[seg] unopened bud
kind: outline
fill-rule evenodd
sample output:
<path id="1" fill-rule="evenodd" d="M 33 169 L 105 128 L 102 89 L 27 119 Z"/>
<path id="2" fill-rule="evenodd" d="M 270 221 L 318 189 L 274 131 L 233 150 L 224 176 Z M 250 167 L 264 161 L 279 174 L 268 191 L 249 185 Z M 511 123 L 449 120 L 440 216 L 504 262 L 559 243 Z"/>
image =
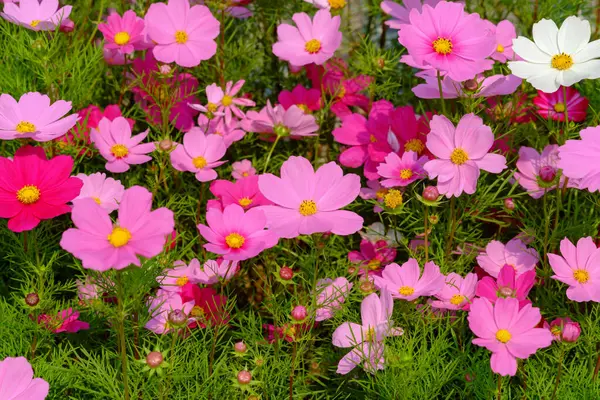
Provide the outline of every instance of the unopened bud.
<path id="1" fill-rule="evenodd" d="M 26 295 L 25 300 L 26 304 L 32 307 L 36 306 L 39 302 L 39 297 L 37 293 L 30 293 Z"/>
<path id="2" fill-rule="evenodd" d="M 162 353 L 158 351 L 154 351 L 149 353 L 146 357 L 146 363 L 149 367 L 153 369 L 158 367 L 163 363 L 164 359 Z"/>
<path id="3" fill-rule="evenodd" d="M 307 318 L 307 312 L 306 307 L 305 307 L 301 305 L 297 305 L 299 306 L 295 306 L 291 313 L 292 318 L 297 321 L 301 321 Z"/>
<path id="4" fill-rule="evenodd" d="M 243 370 L 238 372 L 237 377 L 238 383 L 242 385 L 246 385 L 250 383 L 252 379 L 252 376 L 250 372 L 245 370 Z"/>
<path id="5" fill-rule="evenodd" d="M 247 347 L 245 343 L 242 341 L 238 342 L 237 341 L 234 345 L 234 348 L 235 352 L 240 353 L 244 353 L 247 351 Z"/>
<path id="6" fill-rule="evenodd" d="M 294 274 L 293 270 L 289 267 L 285 266 L 280 269 L 279 274 L 280 278 L 284 280 L 290 280 L 293 278 Z"/>

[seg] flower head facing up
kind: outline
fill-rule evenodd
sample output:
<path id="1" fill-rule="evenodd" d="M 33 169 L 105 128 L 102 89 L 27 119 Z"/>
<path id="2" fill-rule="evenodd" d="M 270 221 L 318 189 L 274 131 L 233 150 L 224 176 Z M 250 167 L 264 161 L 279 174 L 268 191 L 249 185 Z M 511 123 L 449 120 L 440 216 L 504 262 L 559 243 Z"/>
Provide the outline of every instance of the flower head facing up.
<path id="1" fill-rule="evenodd" d="M 591 237 L 586 237 L 578 240 L 577 245 L 574 245 L 566 238 L 561 241 L 560 246 L 561 256 L 552 253 L 548 254 L 549 262 L 555 274 L 551 277 L 570 286 L 566 292 L 568 299 L 579 302 L 593 301 L 597 302 L 600 301 L 600 249 L 597 248 Z"/>
<path id="2" fill-rule="evenodd" d="M 217 178 L 217 172 L 213 169 L 225 163 L 225 161 L 219 161 L 225 155 L 226 149 L 224 139 L 218 135 L 205 135 L 200 128 L 193 128 L 183 136 L 183 145 L 178 145 L 170 154 L 171 163 L 176 170 L 195 173 L 196 179 L 201 182 L 205 182 L 213 180 Z"/>
<path id="3" fill-rule="evenodd" d="M 552 341 L 552 335 L 548 329 L 536 328 L 541 319 L 540 310 L 528 304 L 519 309 L 519 301 L 514 298 L 499 298 L 494 305 L 487 298 L 479 298 L 474 300 L 468 318 L 470 328 L 477 337 L 472 344 L 486 348 L 493 353 L 490 360 L 492 371 L 503 376 L 515 376 L 517 369 L 517 358 L 526 359 L 541 348 L 548 347 Z"/>
<path id="4" fill-rule="evenodd" d="M 259 189 L 266 199 L 275 204 L 261 207 L 266 215 L 269 229 L 284 238 L 293 238 L 299 235 L 308 235 L 320 232 L 331 232 L 338 235 L 348 235 L 356 232 L 362 228 L 363 218 L 352 212 L 340 209 L 346 206 L 356 199 L 360 190 L 360 179 L 357 175 L 351 174 L 343 175 L 342 169 L 333 162 L 327 163 L 315 171 L 309 161 L 302 157 L 291 156 L 281 167 L 281 178 L 269 174 L 259 175 Z"/>
<path id="5" fill-rule="evenodd" d="M 482 119 L 472 114 L 468 114 L 462 117 L 456 128 L 445 116 L 434 116 L 430 122 L 431 130 L 427 137 L 427 147 L 438 159 L 428 161 L 423 167 L 428 173 L 430 179 L 438 178 L 437 188 L 441 194 L 445 194 L 447 198 L 460 196 L 463 192 L 469 194 L 475 193 L 478 179 L 480 174 L 480 169 L 493 173 L 498 173 L 506 168 L 506 158 L 501 155 L 489 153 L 494 141 L 494 135 L 489 127 L 483 124 Z"/>
<path id="6" fill-rule="evenodd" d="M 289 136 L 293 138 L 298 138 L 308 136 L 315 136 L 319 127 L 314 116 L 309 114 L 305 114 L 303 110 L 293 104 L 287 109 L 280 105 L 272 106 L 268 100 L 266 107 L 260 113 L 265 117 L 259 119 L 254 122 L 255 132 L 274 134 L 281 137 Z"/>
<path id="7" fill-rule="evenodd" d="M 247 177 L 256 175 L 256 170 L 253 166 L 251 160 L 243 160 L 241 161 L 237 161 L 232 164 L 232 177 L 237 180 L 239 180 Z"/>
<path id="8" fill-rule="evenodd" d="M 519 300 L 520 307 L 532 303 L 526 299 L 528 294 L 535 282 L 536 273 L 535 270 L 529 270 L 517 276 L 515 269 L 509 265 L 505 265 L 501 269 L 496 280 L 488 275 L 484 277 L 477 283 L 476 296 L 487 298 L 490 302 L 495 303 L 498 298 L 515 298 Z"/>
<path id="9" fill-rule="evenodd" d="M 90 175 L 80 174 L 76 175 L 76 178 L 80 179 L 83 183 L 80 193 L 74 200 L 74 201 L 85 198 L 90 198 L 92 199 L 103 208 L 109 212 L 116 210 L 119 206 L 125 188 L 119 181 L 112 178 L 107 178 L 105 173 L 98 172 Z"/>
<path id="10" fill-rule="evenodd" d="M 0 156 L 0 218 L 8 218 L 8 228 L 14 232 L 28 231 L 36 227 L 41 220 L 51 219 L 71 211 L 70 205 L 65 204 L 77 197 L 80 193 L 83 183 L 80 179 L 70 176 L 73 166 L 73 159 L 69 156 L 58 156 L 48 160 L 42 147 L 24 146 L 17 150 L 12 160 Z"/>
<path id="11" fill-rule="evenodd" d="M 400 157 L 393 152 L 386 156 L 384 163 L 379 164 L 377 168 L 378 174 L 383 178 L 388 178 L 381 181 L 382 186 L 389 187 L 406 186 L 413 182 L 426 176 L 423 166 L 429 159 L 427 156 L 418 157 L 418 153 L 411 151 L 407 151 Z"/>
<path id="12" fill-rule="evenodd" d="M 197 5 L 190 7 L 189 0 L 168 0 L 168 4 L 160 3 L 155 3 L 151 5 L 145 17 L 146 27 L 149 39 L 157 43 L 152 51 L 157 60 L 167 63 L 175 62 L 179 66 L 190 68 L 197 66 L 203 61 L 210 59 L 216 53 L 217 45 L 214 39 L 220 34 L 220 23 L 211 13 L 207 6 Z"/>
<path id="13" fill-rule="evenodd" d="M 377 240 L 375 243 L 369 240 L 363 239 L 360 244 L 360 251 L 352 251 L 348 253 L 348 258 L 350 262 L 358 264 L 362 267 L 365 267 L 372 271 L 376 271 L 392 262 L 396 256 L 396 249 L 390 246 L 386 240 Z"/>
<path id="14" fill-rule="evenodd" d="M 129 10 L 124 13 L 122 17 L 118 14 L 114 12 L 109 15 L 107 19 L 107 23 L 102 23 L 98 25 L 98 30 L 103 33 L 105 40 L 105 48 L 111 50 L 115 50 L 123 54 L 130 54 L 137 50 L 147 49 L 148 45 L 145 40 L 144 33 L 145 25 L 143 19 L 138 17 L 133 10 Z"/>
<path id="15" fill-rule="evenodd" d="M 189 282 L 193 284 L 201 283 L 200 276 L 202 270 L 201 269 L 200 262 L 195 258 L 190 261 L 189 266 L 180 260 L 174 262 L 173 267 L 165 270 L 162 276 L 157 277 L 157 282 L 161 285 L 161 289 L 170 292 L 175 292 L 180 293 L 182 287 Z"/>
<path id="16" fill-rule="evenodd" d="M 201 288 L 197 285 L 189 283 L 182 288 L 181 298 L 183 302 L 195 304 L 190 313 L 193 322 L 188 326 L 191 328 L 198 326 L 202 328 L 223 325 L 229 321 L 229 316 L 226 309 L 227 297 L 220 295 L 212 288 Z"/>
<path id="17" fill-rule="evenodd" d="M 589 103 L 588 99 L 579 94 L 577 90 L 571 87 L 560 88 L 553 93 L 546 93 L 542 91 L 538 91 L 538 95 L 532 100 L 537 108 L 538 114 L 544 118 L 559 121 L 565 121 L 567 114 L 569 121 L 580 122 L 585 120 Z"/>
<path id="18" fill-rule="evenodd" d="M 513 39 L 517 37 L 514 25 L 508 20 L 501 20 L 497 26 L 488 21 L 488 26 L 495 37 L 496 45 L 495 50 L 490 57 L 495 60 L 504 63 L 510 60 L 515 60 L 515 54 L 512 48 Z"/>
<path id="19" fill-rule="evenodd" d="M 576 179 L 580 180 L 578 184 L 580 189 L 588 189 L 591 193 L 600 190 L 600 165 L 597 160 L 600 159 L 600 126 L 584 128 L 580 133 L 581 140 L 567 140 L 565 145 L 561 146 L 558 150 L 559 154 L 558 168 L 562 169 L 564 176 L 572 180 Z"/>
<path id="20" fill-rule="evenodd" d="M 297 27 L 286 24 L 280 24 L 277 28 L 278 40 L 273 46 L 273 53 L 282 60 L 287 61 L 297 66 L 303 66 L 312 63 L 320 65 L 332 57 L 334 53 L 340 45 L 342 40 L 342 34 L 339 30 L 340 22 L 341 21 L 339 16 L 332 17 L 328 10 L 318 10 L 313 19 L 305 13 L 295 13 L 292 18 Z"/>
<path id="21" fill-rule="evenodd" d="M 28 361 L 23 357 L 5 357 L 0 363 L 0 391 L 4 399 L 9 400 L 17 399 L 38 400 L 43 400 L 47 397 L 49 390 L 49 383 L 40 378 L 33 378 L 34 373 L 32 368 Z"/>
<path id="22" fill-rule="evenodd" d="M 470 273 L 463 277 L 455 273 L 450 273 L 445 278 L 445 283 L 441 290 L 434 295 L 438 300 L 432 301 L 431 305 L 436 308 L 454 310 L 469 310 L 471 301 L 475 297 L 475 293 L 477 284 L 477 275 L 474 273 Z"/>
<path id="23" fill-rule="evenodd" d="M 165 208 L 160 208 L 151 212 L 152 200 L 152 194 L 145 188 L 138 186 L 133 186 L 125 191 L 120 202 L 117 221 L 113 224 L 107 211 L 90 198 L 75 201 L 72 213 L 72 218 L 76 228 L 71 228 L 64 232 L 60 243 L 61 247 L 81 260 L 84 268 L 100 271 L 105 271 L 112 268 L 119 270 L 127 267 L 132 264 L 140 266 L 139 255 L 149 259 L 163 252 L 165 241 L 165 237 L 173 232 L 174 224 L 173 212 Z"/>
<path id="24" fill-rule="evenodd" d="M 198 224 L 199 233 L 210 243 L 204 245 L 205 250 L 222 255 L 225 260 L 244 260 L 254 257 L 264 250 L 275 246 L 278 240 L 277 236 L 273 231 L 264 229 L 267 224 L 265 213 L 259 208 L 254 208 L 245 212 L 239 204 L 230 204 L 222 211 L 215 208 L 210 208 L 205 215 L 208 225 Z"/>
<path id="25" fill-rule="evenodd" d="M 375 285 L 379 288 L 384 288 L 388 290 L 394 298 L 410 301 L 422 296 L 430 296 L 439 292 L 445 284 L 445 277 L 441 274 L 438 266 L 432 262 L 425 263 L 422 276 L 417 260 L 413 258 L 411 258 L 401 266 L 395 263 L 389 264 L 383 271 L 380 277 L 374 275 Z"/>
<path id="26" fill-rule="evenodd" d="M 570 86 L 584 79 L 595 79 L 600 77 L 599 61 L 600 53 L 599 41 L 590 42 L 591 30 L 590 23 L 575 16 L 566 18 L 560 28 L 551 20 L 543 19 L 533 25 L 533 41 L 521 36 L 513 40 L 513 50 L 524 61 L 512 61 L 508 63 L 509 67 L 514 75 L 527 80 L 535 88 L 546 93 L 556 92 L 562 86 Z"/>
<path id="27" fill-rule="evenodd" d="M 515 271 L 517 277 L 527 271 L 535 270 L 536 265 L 539 260 L 539 256 L 536 250 L 532 248 L 528 248 L 524 242 L 519 239 L 514 238 L 505 245 L 498 241 L 490 241 L 486 247 L 485 252 L 477 256 L 477 262 L 487 273 L 496 278 L 503 267 L 508 266 L 512 267 Z"/>
<path id="28" fill-rule="evenodd" d="M 64 117 L 71 109 L 71 102 L 59 100 L 51 104 L 48 96 L 35 92 L 30 92 L 22 95 L 17 102 L 10 94 L 0 94 L 0 139 L 7 140 L 31 138 L 39 142 L 46 142 L 62 136 L 74 127 L 79 118 L 77 114 Z"/>
<path id="29" fill-rule="evenodd" d="M 249 176 L 249 177 L 241 179 L 235 182 L 231 182 L 224 180 L 218 180 L 211 183 L 210 190 L 221 202 L 224 208 L 230 204 L 237 204 L 241 206 L 246 210 L 259 206 L 273 204 L 265 198 L 260 191 L 258 185 L 259 176 Z"/>
<path id="30" fill-rule="evenodd" d="M 383 0 L 380 6 L 383 12 L 389 15 L 392 18 L 384 23 L 393 29 L 400 29 L 403 24 L 410 24 L 409 15 L 414 8 L 418 13 L 422 12 L 423 5 L 434 7 L 441 1 L 439 0 L 405 0 L 400 4 L 392 0 Z"/>
<path id="31" fill-rule="evenodd" d="M 4 10 L 1 14 L 4 19 L 34 31 L 50 31 L 54 30 L 67 20 L 72 10 L 72 6 L 65 6 L 59 9 L 59 4 L 58 0 L 42 0 L 40 1 L 26 0 L 20 2 L 18 6 L 13 2 L 9 1 L 5 1 Z"/>

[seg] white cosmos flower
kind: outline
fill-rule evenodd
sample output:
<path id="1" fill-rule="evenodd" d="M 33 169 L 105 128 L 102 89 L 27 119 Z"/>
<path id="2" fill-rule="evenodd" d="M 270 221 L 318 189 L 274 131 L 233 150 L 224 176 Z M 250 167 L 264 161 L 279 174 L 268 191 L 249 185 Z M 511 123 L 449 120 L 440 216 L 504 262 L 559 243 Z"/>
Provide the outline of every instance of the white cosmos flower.
<path id="1" fill-rule="evenodd" d="M 525 61 L 513 61 L 508 63 L 512 73 L 518 77 L 525 79 L 537 89 L 547 93 L 556 92 L 560 86 L 570 86 L 584 79 L 595 79 L 600 77 L 600 60 L 595 59 L 600 57 L 600 39 L 590 43 L 591 30 L 590 23 L 575 16 L 570 16 L 563 23 L 559 30 L 555 23 L 551 20 L 544 19 L 533 25 L 533 41 L 521 36 L 513 40 L 513 51 Z"/>

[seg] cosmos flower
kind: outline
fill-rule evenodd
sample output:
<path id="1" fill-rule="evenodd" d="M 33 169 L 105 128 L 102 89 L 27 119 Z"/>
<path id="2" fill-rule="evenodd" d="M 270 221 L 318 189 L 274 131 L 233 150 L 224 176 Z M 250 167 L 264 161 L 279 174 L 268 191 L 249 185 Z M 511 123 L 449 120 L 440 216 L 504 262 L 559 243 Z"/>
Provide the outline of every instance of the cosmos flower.
<path id="1" fill-rule="evenodd" d="M 238 204 L 246 210 L 259 206 L 273 204 L 263 196 L 259 189 L 258 183 L 259 177 L 255 175 L 232 182 L 224 180 L 217 180 L 211 183 L 210 190 L 221 202 L 223 208 L 231 204 Z"/>
<path id="2" fill-rule="evenodd" d="M 381 181 L 381 185 L 389 188 L 391 187 L 406 186 L 415 181 L 426 177 L 427 175 L 422 166 L 430 159 L 426 156 L 418 157 L 417 153 L 410 151 L 406 151 L 400 158 L 396 153 L 392 152 L 386 156 L 385 161 L 377 167 L 378 174 L 383 178 L 387 178 Z"/>
<path id="3" fill-rule="evenodd" d="M 75 176 L 83 182 L 83 186 L 78 196 L 73 201 L 86 198 L 90 198 L 110 213 L 118 208 L 124 191 L 125 189 L 121 182 L 112 178 L 107 178 L 105 173 L 98 172 L 90 175 L 78 174 Z"/>
<path id="4" fill-rule="evenodd" d="M 21 0 L 18 6 L 13 2 L 5 2 L 4 9 L 1 14 L 4 19 L 34 31 L 49 31 L 61 26 L 61 23 L 67 20 L 72 10 L 72 6 L 65 6 L 59 9 L 59 0 Z"/>
<path id="5" fill-rule="evenodd" d="M 278 96 L 278 101 L 286 110 L 293 105 L 295 105 L 301 109 L 306 113 L 310 113 L 318 110 L 322 108 L 321 99 L 321 92 L 317 89 L 308 89 L 299 84 L 292 91 L 282 90 Z"/>
<path id="6" fill-rule="evenodd" d="M 520 307 L 532 303 L 526 299 L 535 282 L 536 273 L 535 270 L 529 270 L 517 276 L 515 269 L 509 265 L 505 265 L 500 270 L 497 279 L 487 276 L 483 277 L 477 284 L 476 295 L 479 297 L 485 297 L 492 303 L 496 302 L 498 298 L 516 298 L 519 302 Z"/>
<path id="7" fill-rule="evenodd" d="M 237 180 L 256 175 L 256 169 L 252 166 L 252 162 L 249 160 L 240 160 L 242 161 L 237 161 L 232 164 L 232 177 Z"/>
<path id="8" fill-rule="evenodd" d="M 531 197 L 535 199 L 541 198 L 544 194 L 559 187 L 564 187 L 565 177 L 559 173 L 558 169 L 559 155 L 559 145 L 547 145 L 543 150 L 541 154 L 534 149 L 529 147 L 523 146 L 519 149 L 519 158 L 516 164 L 518 171 L 514 175 L 515 180 L 525 189 L 526 189 Z M 574 180 L 570 180 L 568 184 L 571 187 L 578 187 L 578 182 Z"/>
<path id="9" fill-rule="evenodd" d="M 124 13 L 122 17 L 116 12 L 111 13 L 107 19 L 107 23 L 102 23 L 98 25 L 98 30 L 102 32 L 106 41 L 104 47 L 111 50 L 116 50 L 123 54 L 130 54 L 137 50 L 147 49 L 148 45 L 145 40 L 144 31 L 145 27 L 144 20 L 136 15 L 134 11 L 129 10 Z"/>
<path id="10" fill-rule="evenodd" d="M 431 302 L 431 305 L 436 308 L 454 310 L 470 310 L 470 305 L 475 295 L 478 280 L 476 273 L 470 273 L 463 277 L 455 273 L 450 273 L 445 278 L 445 283 L 441 290 L 433 295 L 438 299 Z"/>
<path id="11" fill-rule="evenodd" d="M 33 378 L 33 369 L 27 360 L 23 357 L 5 357 L 0 363 L 0 393 L 5 400 L 45 400 L 49 391 L 49 384 L 43 378 Z"/>
<path id="12" fill-rule="evenodd" d="M 580 133 L 581 140 L 567 140 L 565 145 L 559 147 L 559 155 L 558 168 L 562 169 L 564 175 L 570 179 L 580 179 L 579 184 L 579 189 L 588 189 L 591 193 L 600 190 L 600 163 L 597 162 L 600 158 L 600 127 L 589 127 L 582 130 Z"/>
<path id="13" fill-rule="evenodd" d="M 489 242 L 485 249 L 485 252 L 477 256 L 477 262 L 487 273 L 496 278 L 503 267 L 507 265 L 514 269 L 517 277 L 527 271 L 534 270 L 539 260 L 539 256 L 536 250 L 532 248 L 528 248 L 524 242 L 515 237 L 504 245 L 502 242 L 493 240 Z"/>
<path id="14" fill-rule="evenodd" d="M 553 93 L 545 93 L 542 91 L 538 91 L 538 95 L 532 100 L 537 109 L 538 114 L 544 118 L 560 121 L 564 121 L 568 115 L 569 121 L 580 122 L 585 120 L 589 103 L 588 99 L 580 95 L 578 91 L 571 87 L 562 87 Z M 566 91 L 566 100 L 565 98 Z"/>
<path id="15" fill-rule="evenodd" d="M 445 277 L 441 274 L 438 266 L 432 262 L 427 262 L 424 266 L 422 276 L 417 260 L 413 258 L 411 258 L 401 266 L 395 263 L 389 264 L 382 272 L 381 277 L 375 275 L 374 278 L 376 287 L 388 290 L 394 298 L 410 301 L 422 296 L 430 296 L 438 293 L 445 283 Z"/>
<path id="16" fill-rule="evenodd" d="M 513 40 L 517 37 L 514 25 L 508 20 L 502 20 L 496 25 L 488 21 L 488 26 L 491 32 L 495 37 L 496 46 L 495 50 L 490 57 L 495 60 L 504 63 L 511 60 L 515 60 L 515 54 L 512 48 Z"/>
<path id="17" fill-rule="evenodd" d="M 65 332 L 70 333 L 75 333 L 81 330 L 85 330 L 89 329 L 89 323 L 85 322 L 79 320 L 80 313 L 70 308 L 68 309 L 59 311 L 56 315 L 42 314 L 38 316 L 38 323 L 42 325 L 47 329 L 54 333 L 61 333 Z"/>
<path id="18" fill-rule="evenodd" d="M 201 182 L 206 182 L 216 179 L 218 175 L 214 169 L 227 161 L 220 161 L 225 154 L 226 150 L 224 139 L 218 135 L 205 135 L 201 129 L 195 127 L 185 134 L 183 138 L 183 145 L 178 144 L 175 149 L 170 154 L 171 163 L 176 170 L 195 173 L 196 179 Z"/>
<path id="19" fill-rule="evenodd" d="M 487 77 L 479 75 L 474 79 L 461 82 L 455 81 L 448 76 L 442 77 L 442 92 L 444 99 L 449 99 L 463 97 L 471 97 L 476 98 L 508 95 L 514 93 L 522 83 L 522 80 L 513 75 L 494 75 Z M 425 99 L 439 99 L 440 95 L 437 77 L 429 75 L 424 77 L 426 82 L 415 86 L 412 90 L 417 97 Z"/>
<path id="20" fill-rule="evenodd" d="M 345 301 L 349 293 L 353 286 L 345 277 L 339 277 L 335 279 L 322 279 L 318 281 L 316 286 L 317 296 L 317 307 L 315 321 L 323 321 L 333 317 L 336 311 L 342 308 L 342 305 Z"/>

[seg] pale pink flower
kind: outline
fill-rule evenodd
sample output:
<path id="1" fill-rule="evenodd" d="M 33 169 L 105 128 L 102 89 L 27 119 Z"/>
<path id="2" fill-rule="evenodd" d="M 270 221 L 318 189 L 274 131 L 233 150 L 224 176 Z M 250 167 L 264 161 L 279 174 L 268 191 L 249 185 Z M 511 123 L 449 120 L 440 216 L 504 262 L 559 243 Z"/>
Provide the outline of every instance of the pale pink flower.
<path id="1" fill-rule="evenodd" d="M 84 183 L 80 193 L 73 201 L 86 198 L 90 198 L 92 199 L 103 208 L 109 212 L 111 212 L 118 209 L 123 193 L 125 189 L 121 182 L 112 178 L 107 178 L 106 174 L 98 172 L 90 175 L 80 174 L 75 175 Z"/>
<path id="2" fill-rule="evenodd" d="M 411 258 L 401 266 L 395 263 L 390 264 L 383 270 L 381 277 L 374 276 L 375 287 L 388 289 L 394 298 L 410 301 L 422 296 L 430 296 L 439 292 L 444 285 L 445 277 L 441 274 L 438 266 L 432 262 L 427 262 L 424 266 L 422 276 L 417 260 L 413 258 Z"/>
<path id="3" fill-rule="evenodd" d="M 72 6 L 65 6 L 59 9 L 59 1 L 57 0 L 21 0 L 18 6 L 13 2 L 9 2 L 4 5 L 4 11 L 0 14 L 4 19 L 34 31 L 47 31 L 54 30 L 58 27 L 60 27 L 62 22 L 67 20 L 72 10 Z"/>
<path id="4" fill-rule="evenodd" d="M 353 286 L 345 277 L 339 277 L 333 280 L 328 278 L 319 280 L 316 285 L 317 297 L 317 307 L 315 321 L 323 321 L 332 318 L 336 312 L 341 308 Z"/>
<path id="5" fill-rule="evenodd" d="M 444 99 L 451 99 L 461 97 L 471 97 L 475 98 L 488 97 L 513 94 L 521 84 L 522 80 L 513 75 L 494 75 L 487 77 L 478 75 L 475 79 L 463 82 L 455 81 L 448 76 L 442 77 L 442 92 Z M 440 99 L 438 80 L 436 76 L 429 75 L 424 77 L 426 83 L 415 86 L 412 90 L 417 97 L 425 99 Z M 468 86 L 473 85 L 474 89 Z"/>
<path id="6" fill-rule="evenodd" d="M 211 285 L 221 281 L 229 281 L 239 270 L 239 263 L 240 262 L 220 259 L 215 260 L 209 260 L 205 262 L 198 275 L 199 279 L 202 284 Z"/>
<path id="7" fill-rule="evenodd" d="M 231 119 L 228 124 L 224 118 L 217 118 L 209 119 L 205 114 L 201 114 L 198 119 L 199 128 L 208 135 L 214 134 L 222 137 L 227 148 L 232 144 L 243 139 L 246 133 L 240 126 L 240 122 L 236 119 Z"/>
<path id="8" fill-rule="evenodd" d="M 379 203 L 383 203 L 385 194 L 387 195 L 388 189 L 382 186 L 378 180 L 367 180 L 367 187 L 362 187 L 359 194 L 360 197 L 365 200 L 375 200 Z M 373 212 L 378 213 L 382 212 L 383 208 L 376 204 L 373 209 Z"/>
<path id="9" fill-rule="evenodd" d="M 298 107 L 293 105 L 287 109 L 280 105 L 272 106 L 269 100 L 265 108 L 266 112 L 266 119 L 259 119 L 254 122 L 255 131 L 261 133 L 272 133 L 283 137 L 288 136 L 293 137 L 315 136 L 319 127 L 314 116 L 309 114 L 305 114 L 303 110 Z"/>
<path id="10" fill-rule="evenodd" d="M 220 161 L 225 154 L 226 150 L 226 146 L 222 137 L 218 135 L 205 135 L 199 128 L 195 127 L 184 135 L 183 140 L 183 144 L 178 144 L 174 151 L 170 153 L 171 162 L 174 168 L 180 171 L 186 171 L 195 173 L 196 179 L 201 182 L 206 182 L 216 179 L 218 175 L 214 169 L 227 161 Z"/>
<path id="11" fill-rule="evenodd" d="M 160 334 L 165 334 L 170 332 L 173 330 L 173 326 L 169 321 L 169 314 L 175 311 L 181 311 L 187 318 L 187 323 L 184 325 L 195 322 L 195 319 L 190 317 L 191 312 L 194 307 L 195 303 L 194 301 L 183 302 L 181 295 L 175 292 L 169 292 L 161 289 L 157 293 L 148 303 L 148 308 L 151 319 L 146 323 L 145 328 L 150 330 L 155 333 Z"/>
<path id="12" fill-rule="evenodd" d="M 515 27 L 509 20 L 501 20 L 497 26 L 490 22 L 486 21 L 491 32 L 495 39 L 496 48 L 490 57 L 495 60 L 504 63 L 510 60 L 516 60 L 515 54 L 512 48 L 513 40 L 517 38 Z"/>
<path id="13" fill-rule="evenodd" d="M 600 164 L 598 161 L 600 158 L 600 126 L 584 128 L 580 133 L 581 140 L 567 140 L 565 145 L 559 147 L 559 157 L 558 168 L 562 169 L 565 176 L 571 179 L 581 179 L 579 186 L 582 189 L 588 189 L 591 193 L 600 190 Z"/>
<path id="14" fill-rule="evenodd" d="M 527 190 L 529 195 L 535 199 L 541 198 L 545 193 L 564 186 L 565 178 L 558 170 L 559 154 L 559 145 L 547 145 L 540 154 L 536 149 L 524 146 L 519 149 L 519 158 L 516 164 L 518 171 L 514 173 L 514 178 L 523 188 Z M 578 184 L 578 181 L 569 181 L 568 185 L 573 188 L 573 183 Z"/>
<path id="15" fill-rule="evenodd" d="M 505 265 L 511 266 L 516 272 L 517 277 L 527 271 L 535 270 L 536 265 L 539 261 L 539 256 L 537 251 L 533 248 L 529 248 L 520 239 L 514 238 L 505 245 L 499 241 L 490 241 L 486 247 L 485 252 L 477 256 L 477 261 L 480 267 L 493 277 L 497 278 L 500 271 Z"/>
<path id="16" fill-rule="evenodd" d="M 78 280 L 76 282 L 78 297 L 81 300 L 93 300 L 99 298 L 103 293 L 102 289 L 96 282 L 92 277 L 87 276 L 84 281 Z"/>
<path id="17" fill-rule="evenodd" d="M 166 269 L 161 276 L 156 277 L 157 282 L 161 285 L 162 290 L 169 292 L 180 292 L 181 288 L 182 287 L 189 282 L 193 284 L 202 283 L 199 278 L 201 271 L 200 262 L 195 258 L 190 261 L 189 266 L 179 259 L 173 263 L 173 268 Z"/>
<path id="18" fill-rule="evenodd" d="M 380 6 L 383 12 L 389 15 L 392 18 L 384 23 L 393 29 L 400 29 L 402 25 L 410 23 L 409 16 L 410 12 L 414 9 L 421 13 L 424 4 L 433 7 L 441 0 L 403 0 L 401 4 L 392 0 L 383 0 Z"/>
<path id="19" fill-rule="evenodd" d="M 105 48 L 111 50 L 116 50 L 123 54 L 130 54 L 137 50 L 147 49 L 148 45 L 145 40 L 144 29 L 145 29 L 144 20 L 136 15 L 134 11 L 128 10 L 121 17 L 118 13 L 114 12 L 109 15 L 107 19 L 107 23 L 102 23 L 98 25 L 98 30 L 103 33 L 105 40 Z"/>
<path id="20" fill-rule="evenodd" d="M 431 301 L 431 305 L 436 308 L 454 310 L 470 310 L 470 305 L 475 295 L 478 280 L 476 273 L 468 273 L 464 278 L 456 273 L 450 273 L 445 278 L 445 283 L 441 290 L 434 295 L 438 300 Z"/>
<path id="21" fill-rule="evenodd" d="M 209 119 L 216 117 L 220 117 L 226 115 L 223 111 L 224 108 L 222 104 L 223 99 L 225 94 L 222 88 L 215 83 L 214 83 L 206 87 L 207 104 L 205 106 L 201 104 L 188 104 L 190 108 L 203 113 L 207 114 Z"/>
<path id="22" fill-rule="evenodd" d="M 32 368 L 28 361 L 23 357 L 5 357 L 0 363 L 0 395 L 3 400 L 45 400 L 49 391 L 49 384 L 43 378 L 33 378 L 34 373 Z"/>
<path id="23" fill-rule="evenodd" d="M 220 105 L 217 111 L 220 112 L 224 112 L 225 117 L 225 121 L 228 125 L 232 119 L 232 115 L 234 115 L 238 118 L 243 119 L 245 115 L 238 106 L 242 106 L 251 107 L 255 105 L 255 101 L 241 97 L 234 97 L 241 89 L 245 82 L 245 80 L 239 80 L 234 85 L 232 81 L 227 82 L 224 94 L 221 100 Z"/>
<path id="24" fill-rule="evenodd" d="M 312 4 L 316 7 L 320 9 L 335 10 L 339 10 L 343 9 L 346 5 L 346 0 L 303 0 L 306 2 L 310 4 Z"/>
<path id="25" fill-rule="evenodd" d="M 252 166 L 252 162 L 249 160 L 244 160 L 240 161 L 232 163 L 232 177 L 237 180 L 245 178 L 249 176 L 256 175 L 256 169 Z"/>
<path id="26" fill-rule="evenodd" d="M 417 153 L 412 151 L 403 152 L 402 158 L 393 152 L 387 155 L 384 162 L 378 165 L 377 171 L 380 176 L 388 179 L 382 179 L 381 185 L 388 188 L 402 186 L 406 186 L 419 179 L 424 179 L 427 175 L 422 166 L 430 159 L 426 156 L 419 157 Z"/>

